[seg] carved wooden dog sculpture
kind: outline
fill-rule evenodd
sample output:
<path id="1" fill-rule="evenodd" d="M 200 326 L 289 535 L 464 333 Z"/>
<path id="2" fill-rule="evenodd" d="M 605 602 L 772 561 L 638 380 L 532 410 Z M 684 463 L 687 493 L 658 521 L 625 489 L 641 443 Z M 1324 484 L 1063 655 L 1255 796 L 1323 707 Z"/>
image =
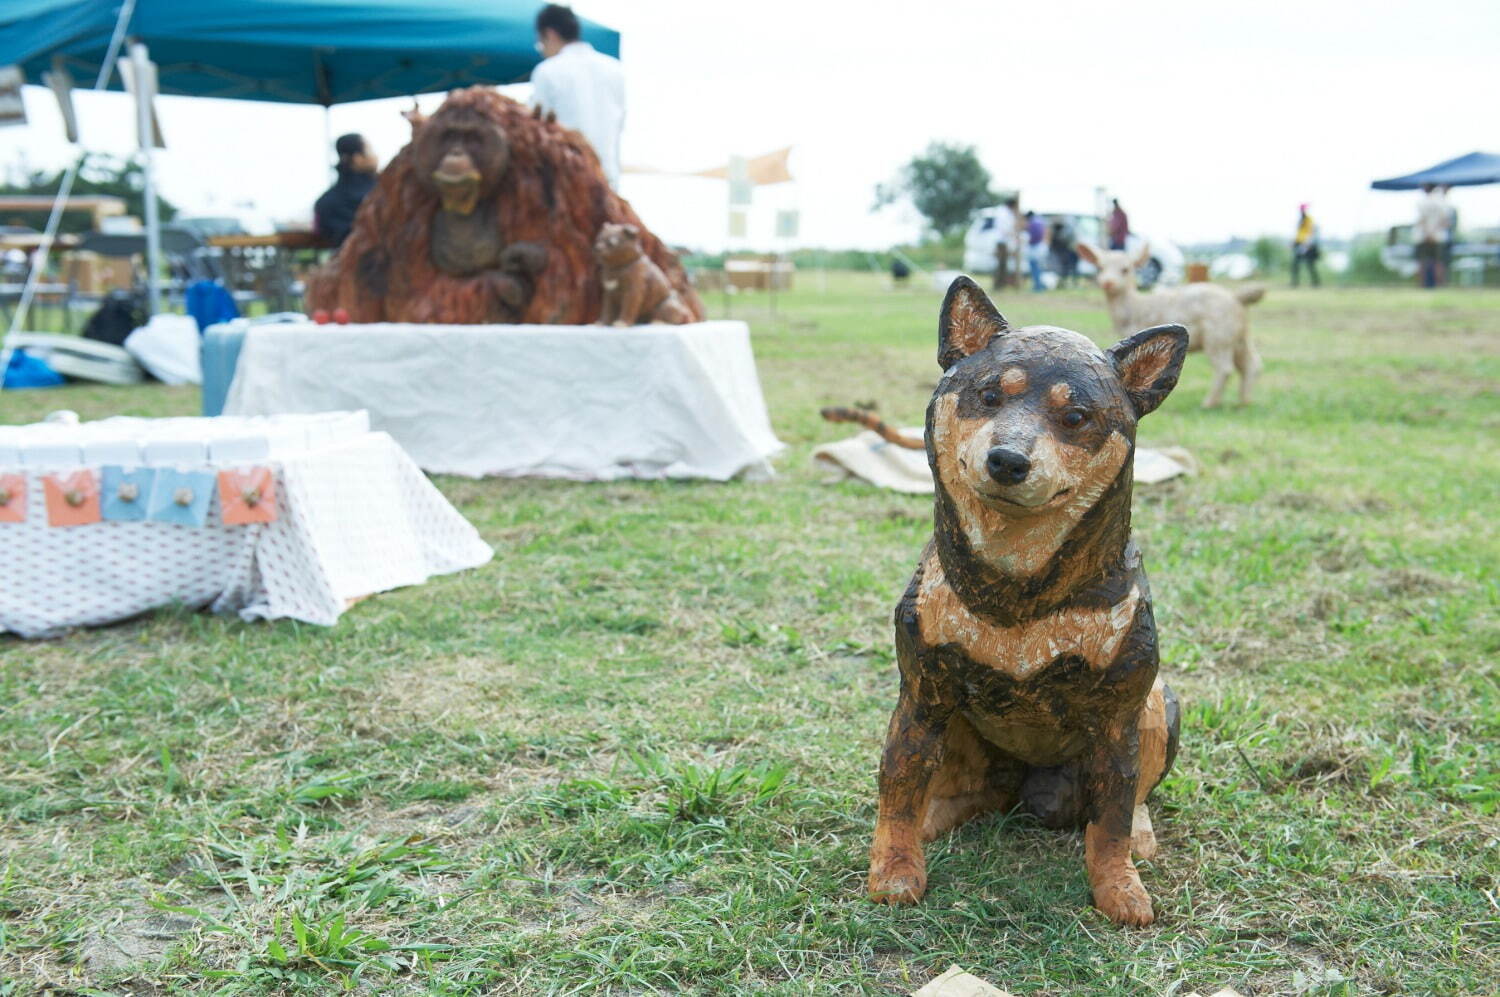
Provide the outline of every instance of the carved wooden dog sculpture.
<path id="1" fill-rule="evenodd" d="M 606 223 L 597 234 L 594 250 L 601 269 L 603 296 L 600 324 L 626 326 L 647 322 L 682 324 L 693 322 L 693 316 L 659 267 L 642 252 L 639 229 L 629 224 Z"/>
<path id="2" fill-rule="evenodd" d="M 1023 807 L 1054 827 L 1085 825 L 1086 867 L 1096 906 L 1118 923 L 1143 926 L 1153 920 L 1152 905 L 1131 860 L 1131 852 L 1150 858 L 1156 847 L 1143 801 L 1171 766 L 1178 740 L 1178 707 L 1170 690 L 1157 679 L 1158 650 L 1147 579 L 1129 534 L 1135 425 L 1174 388 L 1186 353 L 1188 336 L 1180 325 L 1147 329 L 1102 352 L 1081 335 L 1054 327 L 1011 328 L 973 281 L 960 276 L 947 291 L 939 323 L 939 362 L 945 371 L 927 411 L 928 455 L 936 486 L 935 533 L 894 616 L 901 688 L 884 749 L 868 886 L 871 899 L 895 903 L 918 902 L 927 888 L 922 844 L 983 813 Z"/>

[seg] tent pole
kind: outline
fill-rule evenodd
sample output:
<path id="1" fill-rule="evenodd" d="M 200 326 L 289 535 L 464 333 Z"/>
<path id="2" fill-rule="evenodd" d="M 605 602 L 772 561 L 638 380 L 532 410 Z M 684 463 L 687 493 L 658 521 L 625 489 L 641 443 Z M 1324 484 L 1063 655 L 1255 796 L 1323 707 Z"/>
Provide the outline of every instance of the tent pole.
<path id="1" fill-rule="evenodd" d="M 325 104 L 323 108 L 323 129 L 324 133 L 323 150 L 323 155 L 330 163 L 329 170 L 330 178 L 337 180 L 337 170 L 332 157 L 331 151 L 333 144 L 331 121 L 331 105 Z"/>
<path id="2" fill-rule="evenodd" d="M 130 55 L 134 71 L 143 184 L 145 224 L 146 228 L 147 283 L 148 295 L 146 310 L 148 316 L 156 314 L 160 307 L 160 224 L 154 177 L 154 134 L 149 82 L 150 65 L 147 48 L 143 42 L 133 41 L 130 46 Z"/>
<path id="3" fill-rule="evenodd" d="M 12 315 L 9 333 L 16 333 L 25 322 L 38 285 L 57 234 L 63 212 L 86 154 L 80 152 L 63 174 L 40 245 L 30 255 L 28 274 L 20 300 Z M 93 88 L 96 92 L 102 90 L 110 78 L 134 8 L 135 0 L 125 0 L 120 9 L 105 57 L 101 63 Z M 11 351 L 0 340 L 0 390 L 3 390 L 4 372 L 8 367 Z"/>
<path id="4" fill-rule="evenodd" d="M 323 126 L 324 138 L 322 155 L 330 162 L 329 170 L 330 177 L 336 181 L 337 172 L 331 151 L 333 142 L 331 120 L 331 106 L 333 102 L 329 69 L 321 52 L 313 52 L 313 69 L 318 101 L 323 107 Z"/>

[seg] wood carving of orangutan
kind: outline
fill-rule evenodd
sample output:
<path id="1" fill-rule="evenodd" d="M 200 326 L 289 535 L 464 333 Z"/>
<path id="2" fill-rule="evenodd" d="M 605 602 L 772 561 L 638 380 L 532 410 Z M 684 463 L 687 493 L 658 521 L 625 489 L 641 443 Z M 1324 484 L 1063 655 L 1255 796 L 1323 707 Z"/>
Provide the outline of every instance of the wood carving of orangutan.
<path id="1" fill-rule="evenodd" d="M 639 230 L 642 250 L 659 266 L 696 321 L 704 317 L 703 307 L 675 256 L 646 229 L 628 203 L 611 189 L 587 140 L 486 87 L 455 90 L 432 117 L 414 122 L 412 141 L 392 159 L 359 209 L 352 232 L 336 256 L 308 278 L 307 310 L 344 308 L 353 322 L 592 324 L 600 318 L 603 293 L 592 241 L 605 223 L 630 224 Z"/>

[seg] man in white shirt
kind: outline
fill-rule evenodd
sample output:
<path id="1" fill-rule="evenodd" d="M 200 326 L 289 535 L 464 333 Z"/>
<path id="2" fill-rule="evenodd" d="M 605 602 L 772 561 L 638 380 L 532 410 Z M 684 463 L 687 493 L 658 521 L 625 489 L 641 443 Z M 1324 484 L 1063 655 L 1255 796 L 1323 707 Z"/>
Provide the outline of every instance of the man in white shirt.
<path id="1" fill-rule="evenodd" d="M 1446 277 L 1445 257 L 1448 241 L 1451 237 L 1450 226 L 1450 210 L 1447 201 L 1432 184 L 1422 184 L 1424 195 L 1419 203 L 1416 222 L 1413 233 L 1421 286 L 1430 288 L 1442 285 Z"/>
<path id="2" fill-rule="evenodd" d="M 546 59 L 532 71 L 533 104 L 546 112 L 554 113 L 559 124 L 578 131 L 587 139 L 597 154 L 611 187 L 617 187 L 620 173 L 620 139 L 625 111 L 623 75 L 619 60 L 598 52 L 588 43 L 580 40 L 580 24 L 570 7 L 550 3 L 540 11 L 536 19 L 537 47 Z"/>
<path id="3" fill-rule="evenodd" d="M 1019 273 L 1020 259 L 1015 254 L 1018 217 L 1015 208 L 1018 202 L 1012 198 L 1008 198 L 993 209 L 993 230 L 996 241 L 995 245 L 996 265 L 994 276 L 994 290 L 1001 291 L 1008 289 L 1012 283 L 1012 264 Z"/>

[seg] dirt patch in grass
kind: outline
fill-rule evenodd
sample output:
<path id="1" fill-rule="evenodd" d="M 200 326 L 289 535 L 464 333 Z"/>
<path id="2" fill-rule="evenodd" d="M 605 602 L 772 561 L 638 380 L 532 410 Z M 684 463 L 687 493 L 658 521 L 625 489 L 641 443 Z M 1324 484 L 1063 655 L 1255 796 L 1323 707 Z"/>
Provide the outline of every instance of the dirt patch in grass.
<path id="1" fill-rule="evenodd" d="M 372 723 L 384 727 L 418 725 L 441 727 L 467 726 L 479 721 L 523 709 L 524 695 L 519 685 L 518 671 L 489 657 L 462 656 L 416 666 L 395 667 L 383 673 L 367 704 L 367 715 Z"/>
<path id="2" fill-rule="evenodd" d="M 1378 583 L 1380 588 L 1389 595 L 1403 597 L 1432 595 L 1452 591 L 1459 587 L 1457 583 L 1433 572 L 1418 568 L 1404 568 L 1383 573 Z"/>

